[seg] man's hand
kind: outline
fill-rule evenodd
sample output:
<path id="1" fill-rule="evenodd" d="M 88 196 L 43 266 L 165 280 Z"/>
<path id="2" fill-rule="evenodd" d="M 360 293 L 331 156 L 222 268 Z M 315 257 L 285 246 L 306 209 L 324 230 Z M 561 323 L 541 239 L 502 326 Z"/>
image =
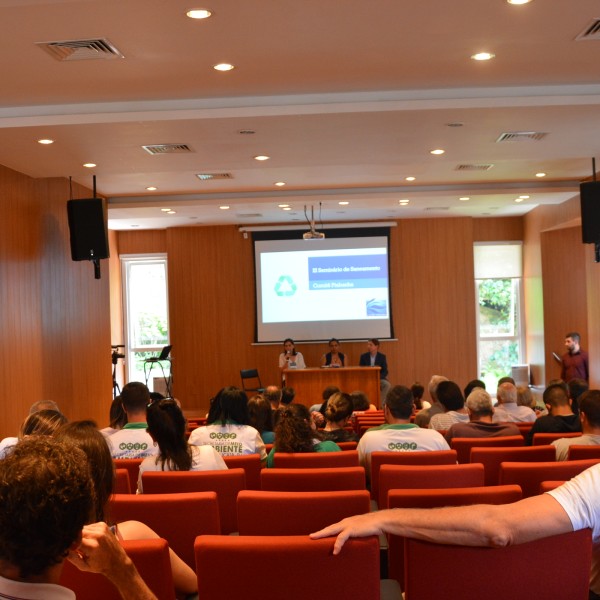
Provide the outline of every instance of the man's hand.
<path id="1" fill-rule="evenodd" d="M 309 534 L 312 539 L 317 539 L 337 535 L 337 538 L 334 544 L 333 553 L 335 555 L 339 554 L 345 542 L 352 537 L 364 537 L 374 535 L 378 535 L 382 533 L 381 520 L 376 512 L 362 515 L 353 516 L 331 525 L 317 532 Z"/>

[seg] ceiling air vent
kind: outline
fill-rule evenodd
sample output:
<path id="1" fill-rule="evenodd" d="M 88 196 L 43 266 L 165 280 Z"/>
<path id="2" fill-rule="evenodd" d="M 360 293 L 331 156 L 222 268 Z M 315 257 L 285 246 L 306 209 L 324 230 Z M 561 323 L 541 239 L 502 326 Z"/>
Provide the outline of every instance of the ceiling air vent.
<path id="1" fill-rule="evenodd" d="M 230 173 L 223 172 L 225 173 L 201 173 L 195 174 L 200 180 L 205 181 L 219 179 L 233 179 L 233 175 Z"/>
<path id="2" fill-rule="evenodd" d="M 252 218 L 262 218 L 263 216 L 262 214 L 258 213 L 238 213 L 235 215 L 239 218 L 249 219 Z"/>
<path id="3" fill-rule="evenodd" d="M 543 132 L 525 131 L 519 131 L 517 132 L 507 132 L 503 133 L 497 138 L 496 143 L 507 142 L 532 141 L 540 141 L 548 134 Z"/>
<path id="4" fill-rule="evenodd" d="M 588 25 L 575 39 L 576 41 L 593 40 L 600 40 L 600 18 L 594 18 Z"/>
<path id="5" fill-rule="evenodd" d="M 97 39 L 71 40 L 65 41 L 43 42 L 35 43 L 41 48 L 57 60 L 63 61 L 124 58 L 124 56 L 109 40 L 102 38 Z"/>
<path id="6" fill-rule="evenodd" d="M 178 153 L 189 153 L 194 151 L 187 145 L 185 144 L 158 144 L 154 145 L 145 145 L 141 147 L 150 154 L 155 155 L 169 154 Z"/>
<path id="7" fill-rule="evenodd" d="M 450 207 L 428 207 L 424 209 L 425 211 L 434 212 L 440 212 L 449 211 L 450 209 Z"/>
<path id="8" fill-rule="evenodd" d="M 494 164 L 459 164 L 454 170 L 461 171 L 487 171 L 493 168 Z"/>

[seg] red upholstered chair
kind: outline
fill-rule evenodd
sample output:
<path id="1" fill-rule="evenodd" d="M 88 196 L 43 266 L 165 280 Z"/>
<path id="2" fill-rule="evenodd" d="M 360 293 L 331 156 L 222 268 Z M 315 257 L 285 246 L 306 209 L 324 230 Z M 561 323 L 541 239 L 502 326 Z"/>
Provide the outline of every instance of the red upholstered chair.
<path id="1" fill-rule="evenodd" d="M 161 537 L 167 540 L 169 545 L 191 568 L 195 568 L 194 543 L 196 536 L 204 534 L 221 534 L 218 505 L 216 492 L 194 492 L 192 493 L 114 495 L 110 500 L 109 514 L 112 521 L 118 523 L 130 520 L 137 520 L 147 525 Z"/>
<path id="2" fill-rule="evenodd" d="M 596 458 L 600 459 L 600 445 L 573 445 L 569 447 L 568 456 L 568 460 L 580 460 L 585 459 Z"/>
<path id="3" fill-rule="evenodd" d="M 484 485 L 484 467 L 480 464 L 470 464 L 466 465 L 434 465 L 418 466 L 384 465 L 380 468 L 379 491 L 379 508 L 388 508 L 388 491 L 394 489 L 439 488 L 479 487 Z"/>
<path id="4" fill-rule="evenodd" d="M 571 432 L 567 433 L 534 433 L 533 438 L 532 446 L 543 445 L 548 445 L 552 442 L 558 439 L 565 438 L 578 437 L 583 434 L 580 432 Z"/>
<path id="5" fill-rule="evenodd" d="M 555 448 L 550 445 L 545 446 L 527 447 L 476 447 L 471 449 L 471 463 L 480 463 L 484 465 L 485 473 L 485 485 L 497 485 L 499 480 L 500 463 L 505 462 L 524 462 L 545 461 L 550 462 L 555 460 L 556 454 Z"/>
<path id="6" fill-rule="evenodd" d="M 314 540 L 304 536 L 199 536 L 195 544 L 199 593 L 199 598 L 242 598 L 246 600 L 263 600 L 275 597 L 291 600 L 360 598 L 360 600 L 380 600 L 379 559 L 379 545 L 377 537 L 358 538 L 347 541 L 341 553 L 334 557 L 332 553 L 334 538 Z"/>
<path id="7" fill-rule="evenodd" d="M 553 481 L 545 481 L 541 482 L 540 487 L 540 494 L 543 493 L 550 491 L 559 487 L 565 483 L 565 481 L 555 480 Z"/>
<path id="8" fill-rule="evenodd" d="M 260 455 L 256 454 L 247 454 L 249 455 L 235 456 L 224 456 L 223 458 L 226 464 L 229 469 L 242 468 L 244 469 L 246 478 L 246 489 L 260 490 L 260 473 L 262 468 L 262 464 L 260 459 Z"/>
<path id="9" fill-rule="evenodd" d="M 358 453 L 355 449 L 342 452 L 322 452 L 294 453 L 282 453 L 276 452 L 273 458 L 275 468 L 319 468 L 350 467 L 359 466 Z"/>
<path id="10" fill-rule="evenodd" d="M 128 555 L 132 560 L 144 581 L 160 600 L 175 600 L 175 593 L 171 569 L 168 543 L 163 539 L 125 541 L 121 543 Z M 111 582 L 105 577 L 99 574 L 81 571 L 67 560 L 65 560 L 60 580 L 60 584 L 74 591 L 78 600 L 121 600 L 121 595 Z"/>
<path id="11" fill-rule="evenodd" d="M 370 478 L 371 498 L 376 501 L 378 500 L 379 485 L 379 472 L 382 464 L 410 465 L 433 465 L 456 464 L 457 460 L 457 455 L 455 450 L 443 450 L 441 451 L 405 452 L 377 451 L 371 453 L 371 473 Z"/>
<path id="12" fill-rule="evenodd" d="M 129 471 L 126 469 L 115 469 L 115 476 L 114 493 L 123 494 L 131 494 L 132 492 L 129 476 Z"/>
<path id="13" fill-rule="evenodd" d="M 348 441 L 346 442 L 336 442 L 342 451 L 356 450 L 358 442 L 354 441 Z"/>
<path id="14" fill-rule="evenodd" d="M 540 485 L 542 481 L 557 480 L 568 480 L 577 475 L 586 469 L 600 462 L 600 458 L 575 461 L 519 463 L 515 462 L 505 462 L 501 464 L 499 481 L 500 485 L 515 484 L 520 485 L 523 492 L 523 498 L 536 495 L 540 493 Z"/>
<path id="15" fill-rule="evenodd" d="M 221 528 L 221 533 L 228 534 L 237 531 L 237 510 L 236 505 L 238 492 L 245 489 L 245 474 L 243 468 L 217 471 L 176 471 L 144 472 L 142 478 L 144 494 L 193 492 L 206 491 L 213 491 L 217 493 Z"/>
<path id="16" fill-rule="evenodd" d="M 388 497 L 388 508 L 433 508 L 447 506 L 456 506 L 476 504 L 506 504 L 518 501 L 523 497 L 519 486 L 513 485 L 509 486 L 494 486 L 459 488 L 390 490 Z M 404 589 L 404 537 L 391 535 L 388 538 L 388 576 L 398 581 Z"/>
<path id="17" fill-rule="evenodd" d="M 534 422 L 514 423 L 511 422 L 512 425 L 516 425 L 520 431 L 521 435 L 525 438 L 533 426 Z"/>
<path id="18" fill-rule="evenodd" d="M 483 598 L 519 600 L 554 600 L 564 593 L 571 600 L 586 600 L 588 596 L 592 544 L 590 530 L 586 529 L 541 539 L 533 542 L 500 548 L 467 547 L 436 544 L 410 539 L 406 539 L 405 556 L 406 600 L 432 600 L 441 598 L 468 600 L 479 600 Z M 534 556 L 543 556 L 553 568 L 545 569 L 543 576 L 530 564 Z M 432 565 L 435 565 L 435 576 L 432 576 Z"/>
<path id="19" fill-rule="evenodd" d="M 143 459 L 140 458 L 136 459 L 114 459 L 113 461 L 116 469 L 127 469 L 129 473 L 129 480 L 131 489 L 134 494 L 137 489 L 138 480 L 139 474 L 139 467 Z"/>
<path id="20" fill-rule="evenodd" d="M 458 463 L 465 464 L 471 462 L 470 459 L 471 448 L 476 447 L 515 447 L 524 446 L 524 439 L 522 435 L 516 435 L 514 436 L 484 437 L 478 438 L 453 438 L 450 444 L 451 448 L 457 450 Z"/>
<path id="21" fill-rule="evenodd" d="M 370 512 L 370 502 L 369 493 L 365 490 L 347 490 L 345 491 L 303 492 L 243 491 L 239 493 L 237 502 L 239 535 L 306 535 L 349 516 Z"/>
<path id="22" fill-rule="evenodd" d="M 334 467 L 336 468 L 284 469 L 272 468 L 261 471 L 261 486 L 263 491 L 325 491 L 348 490 L 366 490 L 365 472 L 363 467 Z"/>

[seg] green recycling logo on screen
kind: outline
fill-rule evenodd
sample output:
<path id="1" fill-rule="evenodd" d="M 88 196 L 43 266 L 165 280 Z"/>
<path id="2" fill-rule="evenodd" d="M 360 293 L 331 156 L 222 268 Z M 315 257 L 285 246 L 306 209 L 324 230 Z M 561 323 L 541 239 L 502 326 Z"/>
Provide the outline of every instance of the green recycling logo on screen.
<path id="1" fill-rule="evenodd" d="M 274 289 L 277 296 L 283 297 L 288 296 L 294 295 L 297 290 L 297 287 L 293 280 L 289 275 L 283 275 L 279 277 Z"/>

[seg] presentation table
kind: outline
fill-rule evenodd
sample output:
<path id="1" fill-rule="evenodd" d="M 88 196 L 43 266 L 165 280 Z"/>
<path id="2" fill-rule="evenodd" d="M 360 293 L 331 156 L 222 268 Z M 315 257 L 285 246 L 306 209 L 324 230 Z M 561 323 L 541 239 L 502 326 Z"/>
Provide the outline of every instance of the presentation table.
<path id="1" fill-rule="evenodd" d="M 339 368 L 317 368 L 295 369 L 285 369 L 286 385 L 293 388 L 296 394 L 295 402 L 301 403 L 307 406 L 311 406 L 321 401 L 323 390 L 329 386 L 336 386 L 344 392 L 350 393 L 356 391 L 363 391 L 368 397 L 370 402 L 378 408 L 380 407 L 380 367 L 343 367 Z"/>

